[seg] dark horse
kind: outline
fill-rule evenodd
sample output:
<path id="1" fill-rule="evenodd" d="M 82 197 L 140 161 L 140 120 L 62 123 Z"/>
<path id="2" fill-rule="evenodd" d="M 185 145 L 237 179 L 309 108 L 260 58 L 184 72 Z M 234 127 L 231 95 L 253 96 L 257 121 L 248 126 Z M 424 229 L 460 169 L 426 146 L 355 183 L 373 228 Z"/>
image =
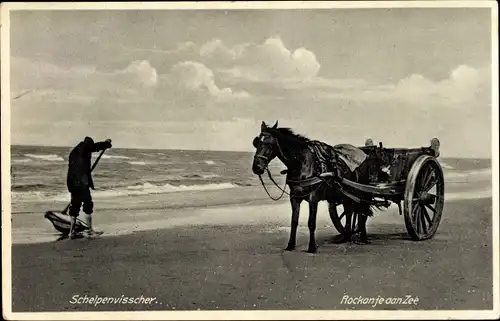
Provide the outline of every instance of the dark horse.
<path id="1" fill-rule="evenodd" d="M 317 249 L 315 238 L 316 222 L 318 203 L 324 200 L 328 201 L 330 218 L 331 216 L 332 222 L 337 214 L 336 205 L 343 204 L 346 219 L 345 230 L 342 241 L 349 243 L 354 232 L 351 227 L 351 220 L 354 213 L 358 214 L 358 227 L 360 234 L 360 242 L 367 243 L 366 224 L 367 217 L 374 215 L 370 205 L 356 202 L 344 195 L 336 186 L 331 179 L 319 179 L 321 172 L 319 161 L 309 147 L 312 141 L 305 137 L 296 134 L 287 128 L 278 128 L 278 122 L 270 128 L 262 121 L 260 136 L 254 138 L 253 144 L 256 149 L 252 167 L 254 174 L 261 176 L 267 169 L 268 164 L 276 157 L 287 167 L 287 174 L 286 179 L 290 189 L 289 195 L 292 208 L 291 230 L 288 245 L 285 250 L 289 251 L 294 250 L 296 245 L 296 235 L 299 219 L 300 205 L 302 201 L 307 201 L 309 205 L 309 213 L 308 226 L 310 234 L 308 253 L 314 253 Z M 369 182 L 369 161 L 365 161 L 355 170 L 351 171 L 344 162 L 339 161 L 336 165 L 339 175 L 347 179 L 363 184 Z"/>

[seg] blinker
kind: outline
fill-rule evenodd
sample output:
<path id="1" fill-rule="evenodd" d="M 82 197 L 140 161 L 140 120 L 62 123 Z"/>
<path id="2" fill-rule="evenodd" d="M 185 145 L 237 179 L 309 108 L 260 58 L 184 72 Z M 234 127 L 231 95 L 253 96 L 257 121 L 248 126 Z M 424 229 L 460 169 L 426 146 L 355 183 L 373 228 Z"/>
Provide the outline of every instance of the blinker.
<path id="1" fill-rule="evenodd" d="M 254 138 L 253 141 L 253 145 L 256 149 L 259 145 L 259 138 L 258 136 Z"/>

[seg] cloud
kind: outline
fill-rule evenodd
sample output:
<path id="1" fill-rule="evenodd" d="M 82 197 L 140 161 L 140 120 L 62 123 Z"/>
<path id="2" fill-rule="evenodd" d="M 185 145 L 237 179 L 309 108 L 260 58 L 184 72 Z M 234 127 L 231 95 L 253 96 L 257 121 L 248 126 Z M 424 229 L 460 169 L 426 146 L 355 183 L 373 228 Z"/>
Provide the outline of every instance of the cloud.
<path id="1" fill-rule="evenodd" d="M 364 105 L 369 104 L 373 106 L 383 104 L 400 108 L 409 107 L 419 109 L 439 108 L 468 110 L 472 112 L 478 108 L 491 107 L 491 76 L 489 67 L 476 68 L 466 65 L 460 65 L 451 70 L 448 77 L 437 81 L 420 74 L 412 74 L 394 83 L 388 83 L 384 84 L 368 82 L 361 79 L 328 79 L 317 77 L 304 81 L 283 81 L 279 85 L 286 89 L 292 89 L 286 94 L 299 100 L 328 101 Z"/>
<path id="2" fill-rule="evenodd" d="M 278 118 L 281 125 L 290 126 L 314 139 L 320 139 L 333 144 L 346 142 L 361 144 L 368 135 L 391 146 L 420 146 L 433 137 L 439 137 L 447 154 L 489 155 L 491 108 L 490 66 L 483 67 L 459 65 L 451 70 L 445 79 L 432 79 L 426 74 L 412 74 L 392 83 L 376 83 L 361 79 L 341 79 L 327 78 L 318 74 L 321 67 L 313 52 L 304 48 L 290 49 L 278 38 L 270 38 L 260 44 L 246 43 L 230 45 L 216 39 L 200 45 L 189 42 L 181 44 L 170 52 L 155 49 L 155 57 L 165 57 L 160 60 L 151 59 L 146 55 L 132 59 L 105 72 L 90 66 L 66 68 L 47 63 L 19 58 L 12 58 L 12 73 L 13 96 L 27 90 L 31 92 L 17 100 L 12 110 L 13 127 L 17 136 L 38 139 L 51 128 L 51 124 L 64 120 L 71 121 L 85 120 L 75 129 L 68 125 L 67 131 L 84 132 L 86 127 L 99 132 L 101 127 L 92 127 L 103 121 L 135 121 L 139 124 L 155 121 L 165 124 L 165 128 L 159 125 L 146 132 L 123 129 L 122 124 L 113 123 L 114 130 L 120 130 L 124 144 L 128 141 L 144 146 L 150 144 L 160 146 L 162 142 L 175 141 L 175 148 L 192 147 L 219 149 L 241 149 L 258 131 L 261 119 L 271 123 Z M 43 127 L 26 124 L 25 120 L 43 123 Z M 173 126 L 182 122 L 185 126 Z M 58 131 L 54 130 L 54 140 Z"/>
<path id="3" fill-rule="evenodd" d="M 96 71 L 93 67 L 63 68 L 51 64 L 19 58 L 13 58 L 13 96 L 29 91 L 27 95 L 20 98 L 26 100 L 68 103 L 89 104 L 98 101 L 113 101 L 119 103 L 129 102 L 144 103 L 151 103 L 155 100 L 163 101 L 167 98 L 179 103 L 179 108 L 188 101 L 196 99 L 198 105 L 209 99 L 213 99 L 219 102 L 228 102 L 235 99 L 245 99 L 250 97 L 247 91 L 235 90 L 226 86 L 217 86 L 213 71 L 202 63 L 191 61 L 180 62 L 174 65 L 168 73 L 160 75 L 148 60 L 138 60 L 130 62 L 126 67 L 109 72 Z"/>
<path id="4" fill-rule="evenodd" d="M 450 71 L 449 78 L 437 81 L 420 74 L 413 74 L 392 84 L 370 83 L 362 79 L 336 79 L 320 77 L 319 72 L 321 66 L 313 52 L 305 48 L 288 49 L 279 37 L 270 37 L 260 44 L 246 43 L 230 46 L 216 39 L 199 46 L 194 44 L 186 47 L 192 52 L 199 52 L 200 60 L 213 70 L 220 76 L 220 80 L 231 87 L 238 86 L 247 90 L 252 89 L 252 95 L 262 95 L 279 97 L 290 96 L 299 99 L 352 101 L 361 103 L 372 102 L 389 102 L 423 108 L 427 106 L 451 108 L 465 108 L 469 105 L 489 105 L 489 68 L 476 68 L 466 65 L 461 65 Z M 259 83 L 266 84 L 260 87 Z"/>
<path id="5" fill-rule="evenodd" d="M 190 61 L 184 61 L 173 66 L 171 72 L 170 76 L 177 80 L 178 84 L 189 90 L 206 92 L 216 99 L 246 98 L 250 97 L 248 93 L 244 91 L 233 92 L 232 88 L 220 88 L 215 84 L 213 71 L 201 63 Z"/>
<path id="6" fill-rule="evenodd" d="M 233 58 L 234 67 L 224 71 L 233 77 L 256 81 L 273 81 L 296 80 L 307 80 L 316 77 L 320 69 L 320 65 L 314 53 L 302 47 L 291 51 L 287 49 L 280 37 L 270 37 L 262 44 L 257 45 L 251 44 L 245 44 L 231 48 L 226 50 Z M 218 47 L 220 51 L 225 49 L 222 45 Z"/>
<path id="7" fill-rule="evenodd" d="M 253 97 L 310 100 L 316 103 L 330 100 L 363 104 L 370 103 L 386 103 L 394 105 L 411 106 L 415 108 L 475 108 L 473 106 L 490 105 L 490 85 L 489 68 L 476 68 L 466 65 L 460 65 L 451 70 L 447 79 L 437 80 L 431 79 L 422 74 L 413 74 L 394 83 L 371 83 L 362 79 L 336 79 L 321 77 L 319 73 L 321 66 L 313 52 L 304 47 L 293 49 L 286 46 L 280 37 L 270 37 L 258 44 L 253 43 L 227 44 L 219 39 L 214 39 L 202 44 L 189 43 L 179 44 L 175 50 L 169 51 L 169 58 L 179 55 L 177 59 L 184 55 L 199 63 L 199 67 L 185 66 L 186 78 L 195 74 L 198 80 L 192 83 L 200 88 L 204 88 L 215 97 L 238 97 L 238 91 L 244 96 L 249 91 Z M 220 86 L 216 86 L 213 79 L 217 79 Z"/>
<path id="8" fill-rule="evenodd" d="M 420 74 L 413 74 L 406 78 L 402 79 L 395 85 L 382 86 L 365 89 L 361 94 L 362 99 L 391 100 L 396 100 L 406 104 L 415 106 L 428 104 L 434 106 L 453 108 L 468 107 L 468 108 L 491 104 L 489 92 L 490 82 L 489 68 L 475 68 L 465 65 L 460 65 L 451 71 L 448 78 L 438 81 L 431 80 Z"/>
<path id="9" fill-rule="evenodd" d="M 41 100 L 65 102 L 78 102 L 82 103 L 95 101 L 97 99 L 132 99 L 142 96 L 152 88 L 157 86 L 158 78 L 156 70 L 146 61 L 133 61 L 126 68 L 109 72 L 96 71 L 93 66 L 83 66 L 72 68 L 63 68 L 49 63 L 14 57 L 12 61 L 12 84 L 13 96 L 28 91 L 30 93 L 19 99 L 28 100 Z"/>
<path id="10" fill-rule="evenodd" d="M 156 69 L 152 67 L 148 61 L 142 60 L 144 61 L 133 61 L 132 63 L 119 73 L 128 74 L 134 77 L 137 82 L 147 87 L 154 87 L 158 85 L 158 77 Z"/>
<path id="11" fill-rule="evenodd" d="M 280 37 L 269 37 L 261 44 L 249 43 L 243 43 L 231 45 L 225 44 L 221 39 L 213 39 L 205 43 L 199 44 L 191 42 L 180 43 L 173 49 L 169 50 L 147 49 L 138 51 L 151 55 L 152 64 L 162 73 L 168 73 L 170 68 L 181 61 L 198 61 L 214 71 L 223 73 L 243 80 L 262 81 L 280 81 L 288 79 L 304 80 L 316 77 L 320 69 L 320 65 L 314 53 L 303 47 L 292 49 L 287 48 Z M 138 50 L 130 48 L 130 51 L 137 52 Z"/>
<path id="12" fill-rule="evenodd" d="M 201 58 L 205 58 L 204 60 L 212 61 L 215 65 L 225 65 L 235 61 L 241 54 L 240 50 L 237 49 L 241 47 L 230 48 L 224 44 L 220 39 L 214 39 L 200 46 L 199 50 L 199 54 Z"/>

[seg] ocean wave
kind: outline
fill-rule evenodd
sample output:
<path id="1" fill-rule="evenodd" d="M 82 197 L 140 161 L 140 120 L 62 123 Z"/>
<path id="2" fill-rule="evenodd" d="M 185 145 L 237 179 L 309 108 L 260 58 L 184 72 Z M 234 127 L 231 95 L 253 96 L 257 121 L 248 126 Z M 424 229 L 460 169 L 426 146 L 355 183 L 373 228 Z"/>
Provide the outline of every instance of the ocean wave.
<path id="1" fill-rule="evenodd" d="M 217 178 L 221 176 L 217 174 L 190 174 L 188 175 L 183 175 L 182 178 L 195 178 L 210 179 Z"/>
<path id="2" fill-rule="evenodd" d="M 489 169 L 474 170 L 464 171 L 454 171 L 444 172 L 444 176 L 445 182 L 452 183 L 467 183 L 481 181 L 492 180 L 492 172 L 491 168 Z"/>
<path id="3" fill-rule="evenodd" d="M 54 154 L 25 154 L 24 156 L 36 159 L 38 159 L 46 161 L 64 161 L 64 158 L 58 155 Z"/>
<path id="4" fill-rule="evenodd" d="M 259 184 L 248 182 L 235 182 L 234 184 L 238 186 L 245 187 L 256 186 L 260 185 Z"/>
<path id="5" fill-rule="evenodd" d="M 33 159 L 28 158 L 24 158 L 22 159 L 12 159 L 11 163 L 14 164 L 21 164 L 32 163 L 33 161 Z"/>
<path id="6" fill-rule="evenodd" d="M 128 163 L 132 165 L 137 165 L 144 166 L 148 164 L 144 161 L 129 161 Z"/>
<path id="7" fill-rule="evenodd" d="M 447 170 L 455 169 L 452 166 L 444 162 L 441 161 L 439 162 L 441 166 L 444 169 L 449 169 Z"/>
<path id="8" fill-rule="evenodd" d="M 11 195 L 12 200 L 17 201 L 40 200 L 47 200 L 47 193 L 46 193 L 39 191 L 13 191 L 12 190 Z M 67 195 L 65 199 L 65 201 L 69 199 Z"/>
<path id="9" fill-rule="evenodd" d="M 142 184 L 134 185 L 124 188 L 96 191 L 92 194 L 94 198 L 108 198 L 124 196 L 149 195 L 188 191 L 195 191 L 218 190 L 234 188 L 239 187 L 232 183 L 209 184 L 191 185 L 178 185 L 178 186 L 169 184 L 157 185 L 146 182 Z"/>
<path id="10" fill-rule="evenodd" d="M 239 184 L 227 183 L 214 183 L 194 185 L 178 185 L 178 186 L 169 184 L 157 185 L 146 182 L 142 184 L 134 185 L 112 189 L 104 190 L 98 190 L 92 191 L 92 197 L 95 199 L 110 198 L 124 196 L 131 196 L 148 195 L 180 192 L 191 191 L 204 191 L 230 189 L 239 187 Z M 12 191 L 11 196 L 14 201 L 59 201 L 64 202 L 69 201 L 69 193 L 65 191 L 54 195 L 47 192 L 37 191 Z"/>
<path id="11" fill-rule="evenodd" d="M 105 155 L 105 153 L 102 157 L 102 158 L 107 159 L 130 159 L 130 157 L 121 155 Z"/>
<path id="12" fill-rule="evenodd" d="M 488 198 L 492 197 L 492 190 L 490 189 L 485 189 L 481 190 L 475 190 L 471 191 L 461 192 L 446 193 L 445 196 L 445 201 L 462 200 L 474 199 L 483 198 Z"/>
<path id="13" fill-rule="evenodd" d="M 25 184 L 12 184 L 11 189 L 13 191 L 30 191 L 37 190 L 48 187 L 49 186 L 45 184 L 35 183 L 29 183 Z"/>
<path id="14" fill-rule="evenodd" d="M 207 160 L 205 161 L 203 162 L 209 165 L 215 165 L 215 162 L 211 160 Z"/>

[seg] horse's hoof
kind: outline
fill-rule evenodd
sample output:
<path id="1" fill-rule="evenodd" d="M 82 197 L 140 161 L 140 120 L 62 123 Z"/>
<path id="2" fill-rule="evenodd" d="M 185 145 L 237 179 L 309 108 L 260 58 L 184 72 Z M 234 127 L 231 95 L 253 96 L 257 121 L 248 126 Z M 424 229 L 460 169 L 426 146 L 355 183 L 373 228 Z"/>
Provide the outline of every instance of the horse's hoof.
<path id="1" fill-rule="evenodd" d="M 290 246 L 290 245 L 286 247 L 285 250 L 286 251 L 293 251 L 295 248 L 295 246 Z"/>
<path id="2" fill-rule="evenodd" d="M 362 245 L 371 244 L 371 242 L 369 240 L 365 239 L 358 239 L 360 240 L 355 240 L 354 243 L 357 244 Z"/>
<path id="3" fill-rule="evenodd" d="M 316 253 L 317 248 L 308 248 L 307 253 Z"/>

